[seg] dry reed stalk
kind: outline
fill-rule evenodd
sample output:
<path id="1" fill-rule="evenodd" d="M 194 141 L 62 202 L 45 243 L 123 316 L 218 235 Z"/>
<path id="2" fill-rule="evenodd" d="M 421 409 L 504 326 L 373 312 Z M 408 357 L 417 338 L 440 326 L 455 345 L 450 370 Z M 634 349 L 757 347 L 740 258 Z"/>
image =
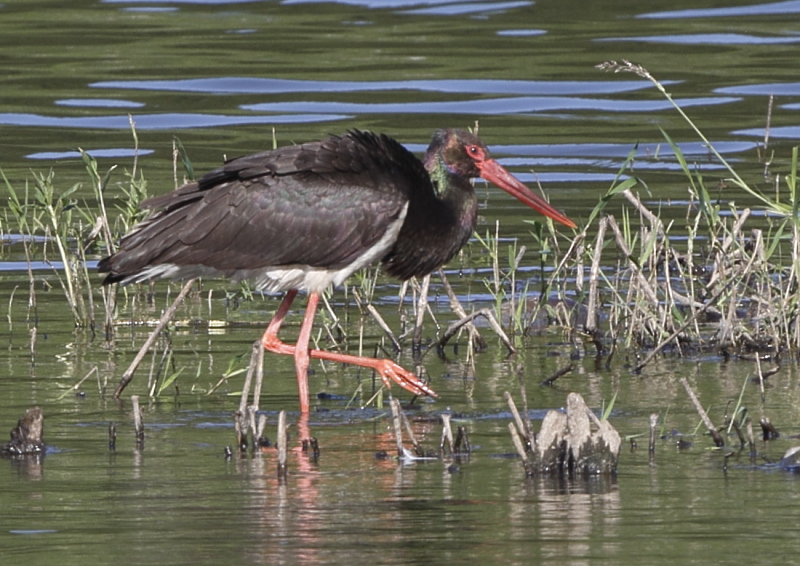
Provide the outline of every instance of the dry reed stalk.
<path id="1" fill-rule="evenodd" d="M 792 304 L 795 299 L 797 281 L 798 277 L 798 270 L 800 270 L 800 229 L 797 222 L 792 224 L 792 248 L 791 255 L 792 259 L 789 277 L 784 289 L 783 304 L 786 305 Z M 794 323 L 794 347 L 796 350 L 800 349 L 800 332 L 799 325 Z"/>
<path id="2" fill-rule="evenodd" d="M 104 311 L 104 335 L 105 341 L 110 343 L 113 339 L 114 335 L 115 325 L 116 298 L 117 290 L 115 286 L 103 286 L 100 290 L 103 299 Z"/>
<path id="3" fill-rule="evenodd" d="M 148 377 L 148 392 L 150 397 L 155 397 L 159 379 L 164 372 L 168 361 L 171 359 L 172 351 L 172 344 L 167 340 L 164 348 L 155 373 L 153 373 L 153 367 L 151 364 L 151 371 Z M 157 349 L 153 349 L 153 358 L 154 360 Z"/>
<path id="4" fill-rule="evenodd" d="M 573 364 L 568 364 L 568 365 L 556 371 L 552 374 L 540 382 L 541 385 L 546 386 L 552 386 L 555 381 L 560 378 L 572 371 L 574 368 Z"/>
<path id="5" fill-rule="evenodd" d="M 254 412 L 258 411 L 259 407 L 264 374 L 264 349 L 259 341 L 255 342 L 258 346 L 255 350 L 256 357 L 255 370 L 255 381 L 253 391 L 253 400 L 251 406 Z"/>
<path id="6" fill-rule="evenodd" d="M 600 303 L 598 287 L 600 270 L 600 264 L 605 235 L 608 224 L 607 218 L 603 217 L 598 224 L 598 227 L 589 275 L 589 285 L 587 311 L 586 323 L 585 328 L 587 332 L 593 335 L 597 332 L 597 322 L 598 318 L 597 311 Z"/>
<path id="7" fill-rule="evenodd" d="M 443 270 L 440 267 L 438 274 L 441 280 L 448 298 L 451 310 L 461 319 L 465 319 L 467 314 L 453 290 Z M 470 321 L 466 326 L 468 332 L 471 340 L 480 349 L 486 348 L 486 344 L 474 324 Z"/>
<path id="8" fill-rule="evenodd" d="M 686 319 L 684 323 L 654 347 L 643 361 L 633 368 L 632 372 L 637 373 L 653 360 L 658 353 L 667 345 L 674 340 L 690 325 L 695 321 L 698 316 L 704 312 L 711 305 L 716 302 L 719 298 L 734 281 L 732 278 L 725 286 L 717 290 L 716 294 L 713 296 L 691 316 Z"/>
<path id="9" fill-rule="evenodd" d="M 774 95 L 770 93 L 768 101 L 768 104 L 765 127 L 764 140 L 763 142 L 765 154 L 766 159 L 766 151 L 768 147 L 770 134 L 770 130 L 773 107 Z M 769 161 L 765 165 L 765 177 L 767 176 L 766 172 L 768 171 Z"/>
<path id="10" fill-rule="evenodd" d="M 745 447 L 746 442 L 744 436 L 738 422 L 734 414 L 734 418 L 730 420 L 730 425 L 736 433 L 739 440 L 740 445 L 740 449 Z"/>
<path id="11" fill-rule="evenodd" d="M 404 453 L 403 449 L 402 434 L 402 424 L 401 410 L 399 400 L 392 398 L 390 400 L 390 405 L 392 413 L 392 420 L 397 452 L 398 458 L 402 458 Z"/>
<path id="12" fill-rule="evenodd" d="M 325 306 L 326 311 L 332 320 L 324 326 L 329 338 L 332 347 L 341 350 L 341 344 L 347 342 L 347 333 L 342 325 L 339 317 L 334 310 L 327 297 L 327 293 L 322 293 L 321 297 Z M 345 319 L 348 312 L 347 305 L 349 303 L 345 303 Z M 336 329 L 337 337 L 333 336 L 333 329 Z M 348 287 L 345 285 L 345 296 Z M 326 365 L 322 364 L 320 366 L 324 369 Z"/>
<path id="13" fill-rule="evenodd" d="M 29 329 L 29 357 L 32 363 L 35 361 L 35 353 L 37 337 L 37 328 L 38 327 L 34 326 Z"/>
<path id="14" fill-rule="evenodd" d="M 471 322 L 480 315 L 486 318 L 492 329 L 501 339 L 508 350 L 509 354 L 513 354 L 517 352 L 510 340 L 500 325 L 495 318 L 491 310 L 487 307 L 479 310 L 451 324 L 445 331 L 440 339 L 435 344 L 427 349 L 434 347 L 443 348 L 446 344 L 458 331 L 463 326 Z"/>
<path id="15" fill-rule="evenodd" d="M 577 296 L 582 296 L 584 291 L 584 275 L 585 241 L 581 240 L 578 244 L 576 249 L 575 272 L 577 275 L 575 278 L 575 287 Z"/>
<path id="16" fill-rule="evenodd" d="M 415 320 L 412 344 L 415 349 L 420 349 L 422 338 L 422 330 L 425 312 L 428 307 L 428 294 L 430 282 L 430 274 L 427 274 L 422 280 L 417 301 L 415 313 Z"/>
<path id="17" fill-rule="evenodd" d="M 515 423 L 508 423 L 508 428 L 516 451 L 522 461 L 526 476 L 530 477 L 534 475 L 535 471 L 532 463 L 526 451 L 525 446 L 514 424 Z"/>
<path id="18" fill-rule="evenodd" d="M 680 382 L 689 396 L 691 401 L 702 420 L 704 425 L 709 432 L 717 447 L 722 447 L 725 445 L 724 440 L 716 428 L 705 410 L 700 403 L 686 378 L 681 378 Z"/>
<path id="19" fill-rule="evenodd" d="M 196 279 L 189 279 L 183 286 L 180 292 L 169 308 L 166 309 L 158 323 L 142 346 L 132 362 L 122 376 L 113 396 L 118 399 L 125 388 L 129 384 L 133 377 L 135 371 L 149 349 L 162 331 L 173 317 L 177 309 L 189 292 Z"/>
<path id="20" fill-rule="evenodd" d="M 621 194 L 632 204 L 641 217 L 647 220 L 650 224 L 657 232 L 660 237 L 665 238 L 666 236 L 663 224 L 658 216 L 651 212 L 630 189 L 625 189 Z"/>
<path id="21" fill-rule="evenodd" d="M 509 423 L 510 430 L 515 424 L 516 428 L 513 433 L 517 433 L 524 439 L 524 443 L 527 449 L 531 449 L 533 445 L 533 436 L 529 434 L 528 428 L 523 421 L 511 394 L 507 391 L 504 392 L 504 397 L 508 405 L 514 420 L 513 423 Z"/>
<path id="22" fill-rule="evenodd" d="M 625 241 L 622 233 L 616 221 L 612 215 L 607 216 L 609 226 L 614 234 L 617 246 L 623 257 L 628 258 L 628 266 L 630 270 L 635 276 L 639 284 L 638 287 L 654 309 L 658 310 L 659 302 L 655 291 L 637 264 L 631 260 L 632 254 Z"/>
<path id="23" fill-rule="evenodd" d="M 516 322 L 521 324 L 522 320 L 518 321 L 515 321 L 517 311 L 516 302 L 516 273 L 519 267 L 521 261 L 526 251 L 526 247 L 522 245 L 512 263 L 510 275 L 510 289 L 511 291 L 509 301 L 511 320 L 510 326 L 512 330 L 512 334 L 516 330 L 517 326 Z M 526 300 L 522 290 L 520 293 L 520 299 L 524 305 Z"/>
<path id="24" fill-rule="evenodd" d="M 424 450 L 417 439 L 410 425 L 410 423 L 405 413 L 400 406 L 400 401 L 395 399 L 397 402 L 397 406 L 402 423 L 403 427 L 405 430 L 414 448 L 415 453 L 419 456 L 424 456 Z"/>
<path id="25" fill-rule="evenodd" d="M 94 374 L 97 374 L 99 378 L 99 371 L 97 366 L 95 365 L 89 372 L 74 385 L 70 387 L 56 399 L 60 400 L 72 393 L 77 393 L 84 382 L 90 377 Z"/>
<path id="26" fill-rule="evenodd" d="M 35 280 L 33 273 L 27 239 L 23 236 L 22 241 L 26 259 L 26 263 L 29 286 L 28 311 L 28 321 L 30 324 L 31 318 L 31 310 L 34 314 L 33 319 L 34 326 L 38 326 L 38 316 Z"/>
<path id="27" fill-rule="evenodd" d="M 400 344 L 390 327 L 372 304 L 368 304 L 366 309 L 391 341 L 395 351 L 399 351 L 402 349 Z"/>
<path id="28" fill-rule="evenodd" d="M 519 390 L 522 403 L 522 419 L 523 427 L 522 431 L 524 435 L 528 440 L 532 447 L 535 441 L 535 437 L 529 413 L 529 409 L 526 389 L 525 384 L 523 367 L 520 363 L 516 369 Z"/>

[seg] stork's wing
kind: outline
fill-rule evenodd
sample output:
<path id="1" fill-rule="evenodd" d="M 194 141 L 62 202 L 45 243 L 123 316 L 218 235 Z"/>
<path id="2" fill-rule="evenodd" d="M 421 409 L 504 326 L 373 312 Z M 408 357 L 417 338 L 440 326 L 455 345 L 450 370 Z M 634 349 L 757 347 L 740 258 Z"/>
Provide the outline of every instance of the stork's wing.
<path id="1" fill-rule="evenodd" d="M 100 262 L 99 271 L 110 273 L 106 282 L 133 280 L 142 272 L 161 273 L 148 267 L 169 264 L 177 267 L 169 275 L 216 273 L 231 275 L 237 271 L 279 266 L 298 265 L 336 270 L 351 264 L 383 237 L 389 227 L 400 218 L 413 190 L 430 181 L 421 163 L 400 145 L 389 138 L 362 132 L 351 132 L 344 136 L 239 158 L 170 193 L 150 199 L 143 204 L 154 212 L 122 239 L 118 252 Z"/>

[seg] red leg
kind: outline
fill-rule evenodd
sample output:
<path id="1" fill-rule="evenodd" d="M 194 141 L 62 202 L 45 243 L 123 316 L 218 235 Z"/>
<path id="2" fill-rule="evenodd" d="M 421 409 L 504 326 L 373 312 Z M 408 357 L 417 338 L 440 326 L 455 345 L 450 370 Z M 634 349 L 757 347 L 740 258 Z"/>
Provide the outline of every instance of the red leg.
<path id="1" fill-rule="evenodd" d="M 393 381 L 408 391 L 416 395 L 438 396 L 431 388 L 412 373 L 406 370 L 391 360 L 362 357 L 318 350 L 309 350 L 310 358 L 320 359 L 364 367 L 372 369 L 377 372 L 386 387 L 390 388 Z"/>
<path id="2" fill-rule="evenodd" d="M 295 366 L 298 385 L 300 408 L 301 413 L 309 413 L 309 396 L 307 380 L 307 371 L 309 363 L 308 348 L 311 328 L 318 298 L 317 293 L 310 293 L 307 309 L 297 342 L 299 348 L 284 343 L 277 336 L 283 320 L 297 294 L 297 290 L 289 290 L 286 294 L 269 324 L 261 340 L 263 348 L 268 351 L 281 354 L 293 355 L 295 359 Z"/>
<path id="3" fill-rule="evenodd" d="M 264 349 L 271 352 L 285 354 L 294 354 L 294 348 L 281 342 L 276 336 L 282 324 L 282 322 L 297 294 L 297 290 L 289 290 L 284 297 L 269 324 L 261 340 Z"/>
<path id="4" fill-rule="evenodd" d="M 310 336 L 312 328 L 319 297 L 318 293 L 314 292 L 309 292 L 306 310 L 295 347 L 294 357 L 298 386 L 301 413 L 309 413 L 309 393 L 307 377 L 308 369 L 310 362 L 308 345 L 310 341 Z"/>
<path id="5" fill-rule="evenodd" d="M 309 413 L 309 396 L 307 380 L 307 374 L 310 358 L 319 359 L 369 368 L 376 371 L 387 388 L 394 382 L 415 395 L 437 396 L 435 392 L 413 374 L 390 360 L 361 357 L 318 350 L 308 348 L 313 320 L 319 298 L 316 292 L 309 293 L 308 303 L 296 346 L 286 344 L 278 339 L 277 333 L 290 306 L 298 291 L 290 289 L 287 293 L 262 337 L 262 345 L 267 351 L 294 356 L 300 402 L 301 413 Z"/>

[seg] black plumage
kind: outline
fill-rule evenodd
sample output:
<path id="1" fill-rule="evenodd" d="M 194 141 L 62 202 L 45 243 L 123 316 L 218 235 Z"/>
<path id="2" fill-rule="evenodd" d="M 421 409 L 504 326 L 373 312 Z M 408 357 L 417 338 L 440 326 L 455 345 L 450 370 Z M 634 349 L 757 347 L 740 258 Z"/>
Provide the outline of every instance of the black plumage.
<path id="1" fill-rule="evenodd" d="M 260 341 L 266 350 L 294 355 L 302 413 L 309 412 L 307 369 L 310 357 L 373 368 L 387 385 L 393 381 L 415 394 L 436 395 L 425 383 L 390 360 L 366 358 L 307 348 L 319 293 L 331 284 L 338 284 L 356 270 L 380 259 L 388 273 L 401 279 L 428 274 L 451 259 L 474 232 L 478 204 L 470 179 L 480 176 L 502 188 L 532 208 L 565 225 L 575 228 L 575 224 L 533 193 L 492 159 L 482 140 L 467 131 L 437 129 L 422 162 L 391 137 L 356 130 L 321 140 L 238 158 L 169 193 L 146 200 L 142 206 L 150 210 L 149 216 L 122 238 L 117 252 L 99 261 L 98 270 L 108 274 L 103 283 L 133 283 L 161 277 L 184 278 L 206 275 L 253 279 L 259 289 L 288 292 Z M 298 290 L 308 291 L 308 305 L 296 346 L 282 343 L 276 335 Z"/>

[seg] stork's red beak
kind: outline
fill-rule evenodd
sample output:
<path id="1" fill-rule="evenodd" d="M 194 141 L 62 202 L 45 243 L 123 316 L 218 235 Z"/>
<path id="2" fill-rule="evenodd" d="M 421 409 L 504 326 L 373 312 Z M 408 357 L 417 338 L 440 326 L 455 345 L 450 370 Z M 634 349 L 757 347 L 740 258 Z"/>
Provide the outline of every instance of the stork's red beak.
<path id="1" fill-rule="evenodd" d="M 538 212 L 570 228 L 577 228 L 575 223 L 555 209 L 548 203 L 529 189 L 492 158 L 476 163 L 481 172 L 481 177 L 497 186 Z"/>

